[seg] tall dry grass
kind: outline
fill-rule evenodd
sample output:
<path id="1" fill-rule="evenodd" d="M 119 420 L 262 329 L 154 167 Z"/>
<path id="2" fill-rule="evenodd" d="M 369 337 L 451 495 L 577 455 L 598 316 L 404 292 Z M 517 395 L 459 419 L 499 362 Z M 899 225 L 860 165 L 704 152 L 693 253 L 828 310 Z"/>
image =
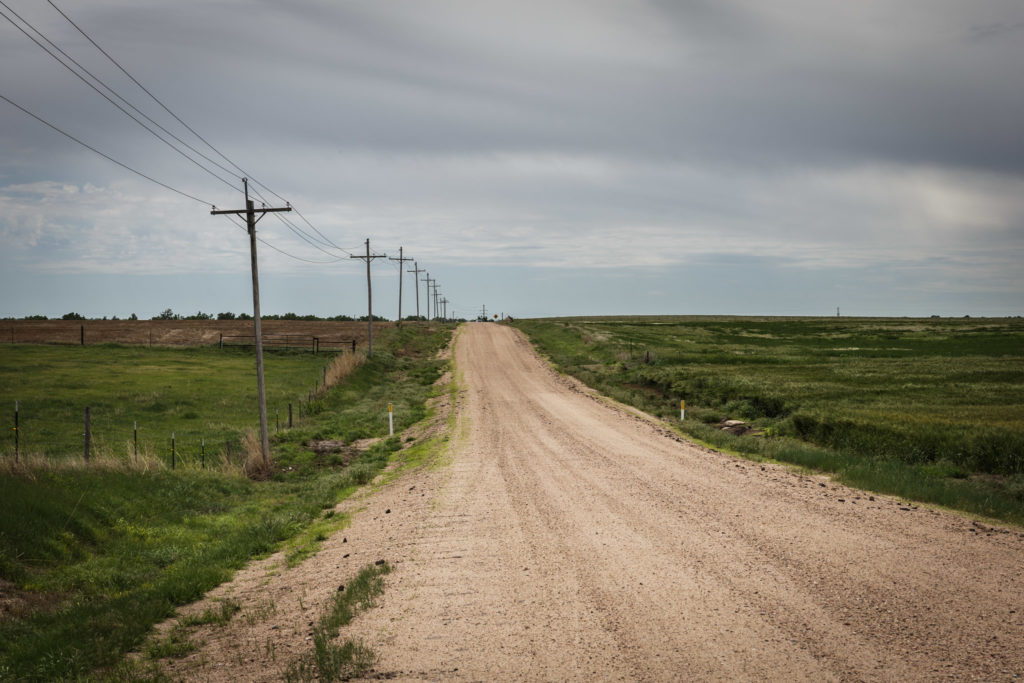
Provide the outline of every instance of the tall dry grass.
<path id="1" fill-rule="evenodd" d="M 326 387 L 328 388 L 337 384 L 352 373 L 356 368 L 364 362 L 366 358 L 363 353 L 339 353 L 331 362 L 328 367 L 326 373 Z"/>
<path id="2" fill-rule="evenodd" d="M 39 473 L 45 472 L 56 473 L 95 470 L 143 473 L 172 469 L 169 461 L 153 453 L 148 446 L 140 446 L 137 455 L 130 440 L 123 447 L 94 446 L 87 462 L 80 454 L 75 457 L 38 452 L 21 452 L 16 460 L 12 455 L 0 457 L 0 474 L 32 479 Z M 245 474 L 244 466 L 239 466 L 237 457 L 234 463 L 227 462 L 225 458 L 210 454 L 205 465 L 194 457 L 176 460 L 175 469 L 185 469 L 190 470 L 207 469 L 229 474 Z M 260 452 L 259 439 L 255 438 L 256 454 Z"/>
<path id="3" fill-rule="evenodd" d="M 142 472 L 168 468 L 163 462 L 150 454 L 140 453 L 137 458 L 127 458 L 108 452 L 99 452 L 91 455 L 88 461 L 83 458 L 54 457 L 50 455 L 37 453 L 21 453 L 16 461 L 14 457 L 5 457 L 0 460 L 0 474 L 32 478 L 36 473 L 45 472 L 54 473 L 87 470 L 103 470 L 129 472 Z"/>
<path id="4" fill-rule="evenodd" d="M 242 439 L 242 451 L 245 457 L 242 467 L 243 474 L 251 479 L 258 480 L 268 479 L 272 475 L 273 465 L 271 461 L 264 461 L 260 436 L 250 427 L 245 433 Z"/>

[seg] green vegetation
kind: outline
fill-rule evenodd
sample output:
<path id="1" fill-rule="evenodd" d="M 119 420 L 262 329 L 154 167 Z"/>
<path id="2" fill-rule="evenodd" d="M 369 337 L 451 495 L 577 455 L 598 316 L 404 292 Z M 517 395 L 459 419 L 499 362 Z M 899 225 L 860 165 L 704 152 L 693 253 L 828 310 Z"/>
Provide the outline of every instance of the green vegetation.
<path id="1" fill-rule="evenodd" d="M 285 675 L 286 681 L 317 681 L 326 682 L 344 680 L 365 674 L 377 659 L 371 648 L 351 639 L 347 639 L 339 644 L 332 642 L 338 638 L 340 627 L 348 625 L 357 613 L 373 606 L 375 598 L 384 592 L 384 576 L 392 571 L 390 565 L 382 560 L 374 565 L 365 566 L 345 589 L 336 593 L 313 630 L 313 650 L 303 656 L 289 667 Z"/>
<path id="2" fill-rule="evenodd" d="M 227 579 L 250 559 L 272 552 L 291 539 L 303 558 L 315 552 L 319 542 L 345 522 L 332 508 L 358 487 L 370 481 L 401 447 L 399 437 L 387 438 L 387 401 L 395 403 L 396 432 L 425 414 L 424 405 L 445 365 L 435 355 L 449 340 L 450 328 L 428 326 L 382 332 L 374 358 L 358 365 L 337 386 L 318 394 L 296 427 L 273 435 L 272 444 L 276 467 L 270 480 L 255 483 L 229 467 L 168 469 L 152 462 L 143 470 L 122 462 L 84 468 L 66 458 L 15 467 L 10 456 L 0 462 L 0 587 L 5 599 L 0 614 L 0 680 L 55 680 L 87 678 L 105 670 L 122 677 L 143 676 L 143 669 L 119 664 L 126 651 L 142 648 L 151 626 Z M 65 400 L 74 400 L 73 387 L 95 392 L 88 379 L 103 376 L 98 358 L 78 369 L 61 361 L 68 348 L 40 347 L 57 358 L 52 367 L 39 358 L 31 371 L 40 384 L 56 387 L 52 374 L 63 377 Z M 160 351 L 159 359 L 191 376 L 198 358 L 210 360 L 206 379 L 216 388 L 237 381 L 229 360 L 237 354 L 190 349 Z M 217 392 L 195 392 L 197 412 L 216 414 L 236 431 L 252 423 L 252 413 L 230 424 Z M 148 648 L 153 655 L 184 654 L 191 646 L 184 626 Z M 86 347 L 85 351 L 107 352 L 115 366 L 139 349 Z M 305 445 L 314 439 L 346 441 L 337 451 L 315 451 Z M 212 622 L 233 618 L 238 606 L 227 605 L 200 618 Z M 176 412 L 175 399 L 165 397 L 165 411 L 152 413 L 156 420 Z M 350 439 L 373 438 L 360 448 L 351 448 Z M 184 383 L 170 373 L 167 383 Z"/>
<path id="3" fill-rule="evenodd" d="M 20 453 L 83 457 L 84 408 L 91 408 L 92 454 L 123 459 L 133 454 L 133 425 L 138 424 L 139 453 L 170 461 L 171 436 L 173 432 L 178 461 L 198 465 L 204 438 L 208 458 L 223 458 L 227 439 L 237 442 L 244 429 L 253 425 L 257 414 L 255 368 L 252 349 L 201 347 L 181 349 L 107 345 L 85 346 L 13 345 L 0 348 L 0 393 L 9 409 L 4 414 L 5 434 L 0 457 L 14 454 L 13 423 L 14 402 L 18 400 Z M 268 412 L 274 429 L 279 414 L 286 427 L 289 402 L 294 403 L 293 413 L 317 382 L 330 356 L 297 351 L 269 350 L 264 354 Z"/>
<path id="4" fill-rule="evenodd" d="M 516 323 L 557 366 L 611 397 L 667 419 L 679 419 L 679 401 L 685 398 L 687 418 L 681 430 L 716 447 L 756 457 L 767 457 L 837 474 L 843 482 L 1016 522 L 1024 522 L 1024 319 L 668 318 L 656 318 L 529 320 Z M 755 432 L 738 436 L 719 429 L 725 419 L 743 419 Z"/>

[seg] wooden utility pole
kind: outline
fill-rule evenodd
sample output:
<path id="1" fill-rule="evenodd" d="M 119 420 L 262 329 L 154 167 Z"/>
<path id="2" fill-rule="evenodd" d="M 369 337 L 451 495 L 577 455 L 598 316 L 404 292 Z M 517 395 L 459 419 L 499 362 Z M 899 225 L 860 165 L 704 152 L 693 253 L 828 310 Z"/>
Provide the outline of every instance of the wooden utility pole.
<path id="1" fill-rule="evenodd" d="M 481 319 L 486 321 L 487 320 L 486 309 L 486 305 L 482 305 Z"/>
<path id="2" fill-rule="evenodd" d="M 418 265 L 414 260 L 414 269 L 406 271 L 414 274 L 416 286 L 416 313 L 417 323 L 420 319 L 419 294 L 419 290 L 418 286 L 419 280 L 419 273 L 424 271 L 418 269 Z"/>
<path id="3" fill-rule="evenodd" d="M 262 207 L 256 210 L 253 201 L 249 198 L 247 178 L 243 178 L 246 208 L 239 210 L 218 210 L 214 206 L 210 214 L 217 215 L 226 214 L 245 215 L 250 244 L 251 266 L 253 289 L 253 304 L 254 340 L 256 351 L 257 381 L 261 438 L 261 445 L 263 464 L 265 468 L 270 469 L 270 454 L 266 405 L 259 291 L 256 237 L 256 224 L 269 212 L 288 212 L 292 210 L 290 206 L 275 208 Z M 261 216 L 256 217 L 257 211 Z"/>
<path id="4" fill-rule="evenodd" d="M 426 293 L 425 297 L 426 309 L 426 319 L 428 322 L 431 318 L 430 314 L 431 308 L 430 301 L 431 293 L 431 284 L 434 280 L 429 277 L 429 273 L 426 273 L 427 277 L 424 278 L 426 285 Z"/>
<path id="5" fill-rule="evenodd" d="M 397 258 L 390 257 L 389 260 L 398 261 L 399 273 L 400 277 L 399 282 L 398 318 L 397 326 L 400 330 L 402 322 L 402 283 L 404 268 L 404 263 L 413 259 L 409 258 L 403 258 L 403 247 L 400 246 L 399 257 Z"/>
<path id="6" fill-rule="evenodd" d="M 436 278 L 434 279 L 433 290 L 434 316 L 437 319 L 440 315 L 439 296 L 439 291 Z"/>
<path id="7" fill-rule="evenodd" d="M 386 258 L 386 254 L 378 254 L 371 255 L 369 238 L 365 240 L 366 252 L 365 256 L 350 255 L 350 258 L 360 259 L 366 261 L 367 273 L 368 311 L 368 357 L 372 357 L 372 335 L 373 325 L 372 302 L 371 267 L 372 260 L 378 258 Z"/>
<path id="8" fill-rule="evenodd" d="M 447 305 L 448 301 L 446 297 L 445 297 L 440 300 L 443 307 L 442 323 L 447 321 Z"/>

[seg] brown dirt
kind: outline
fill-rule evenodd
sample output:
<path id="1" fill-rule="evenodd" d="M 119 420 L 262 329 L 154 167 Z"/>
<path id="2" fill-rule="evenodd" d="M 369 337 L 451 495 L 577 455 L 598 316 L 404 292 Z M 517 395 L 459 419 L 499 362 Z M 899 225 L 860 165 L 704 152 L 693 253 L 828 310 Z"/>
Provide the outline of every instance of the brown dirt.
<path id="1" fill-rule="evenodd" d="M 381 557 L 394 563 L 383 599 L 341 633 L 369 643 L 381 656 L 372 677 L 410 680 L 1011 680 L 1024 674 L 1024 534 L 847 488 L 780 467 L 743 461 L 688 444 L 650 419 L 609 402 L 550 370 L 516 331 L 499 325 L 469 324 L 462 329 L 455 352 L 463 387 L 456 430 L 440 466 L 421 468 L 348 505 L 352 526 L 328 540 L 319 554 L 296 569 L 268 571 L 274 559 L 250 567 L 216 593 L 239 598 L 252 618 L 236 617 L 229 626 L 200 634 L 208 644 L 169 671 L 191 680 L 278 680 L 287 663 L 309 648 L 309 625 L 329 597 L 361 567 Z"/>
<path id="2" fill-rule="evenodd" d="M 84 326 L 85 344 L 115 343 L 126 344 L 149 344 L 165 346 L 217 345 L 221 335 L 253 335 L 253 324 L 251 320 L 140 320 L 136 321 L 70 320 L 6 320 L 0 322 L 0 343 L 80 344 Z M 367 322 L 306 321 L 287 320 L 263 320 L 262 326 L 263 335 L 304 335 L 317 336 L 323 339 L 355 339 L 359 348 L 364 347 L 368 336 Z M 374 323 L 375 330 L 388 326 L 394 327 L 394 323 Z"/>

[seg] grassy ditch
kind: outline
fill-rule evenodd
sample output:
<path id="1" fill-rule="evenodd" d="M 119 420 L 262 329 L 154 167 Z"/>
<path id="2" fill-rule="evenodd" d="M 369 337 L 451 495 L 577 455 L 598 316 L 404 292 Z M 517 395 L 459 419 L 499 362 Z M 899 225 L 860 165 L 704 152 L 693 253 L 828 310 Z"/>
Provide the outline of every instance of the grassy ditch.
<path id="1" fill-rule="evenodd" d="M 269 480 L 257 482 L 243 477 L 236 468 L 135 468 L 123 461 L 113 466 L 69 466 L 58 460 L 30 467 L 13 467 L 9 457 L 0 470 L 0 671 L 0 680 L 60 680 L 95 677 L 114 670 L 125 653 L 142 646 L 152 625 L 172 615 L 175 607 L 196 600 L 254 557 L 267 554 L 290 540 L 298 547 L 296 561 L 316 551 L 319 541 L 345 522 L 332 514 L 334 505 L 376 475 L 402 445 L 398 437 L 388 438 L 387 401 L 395 404 L 396 433 L 426 413 L 424 405 L 445 365 L 435 354 L 449 341 L 450 329 L 410 327 L 399 333 L 393 329 L 381 335 L 374 358 L 352 367 L 333 389 L 318 392 L 299 423 L 291 430 L 283 429 L 271 439 L 276 468 Z M 332 450 L 316 451 L 308 447 L 311 440 L 345 442 Z M 354 439 L 374 439 L 357 449 L 350 446 Z M 35 370 L 42 377 L 49 371 L 43 365 Z"/>
<path id="2" fill-rule="evenodd" d="M 664 317 L 531 320 L 516 323 L 561 370 L 573 375 L 607 395 L 660 417 L 678 422 L 680 401 L 685 399 L 687 419 L 681 431 L 710 445 L 752 457 L 771 458 L 831 473 L 849 484 L 1018 523 L 1024 521 L 1024 319 L 835 319 Z M 743 420 L 752 433 L 738 436 L 719 429 L 726 419 Z"/>

